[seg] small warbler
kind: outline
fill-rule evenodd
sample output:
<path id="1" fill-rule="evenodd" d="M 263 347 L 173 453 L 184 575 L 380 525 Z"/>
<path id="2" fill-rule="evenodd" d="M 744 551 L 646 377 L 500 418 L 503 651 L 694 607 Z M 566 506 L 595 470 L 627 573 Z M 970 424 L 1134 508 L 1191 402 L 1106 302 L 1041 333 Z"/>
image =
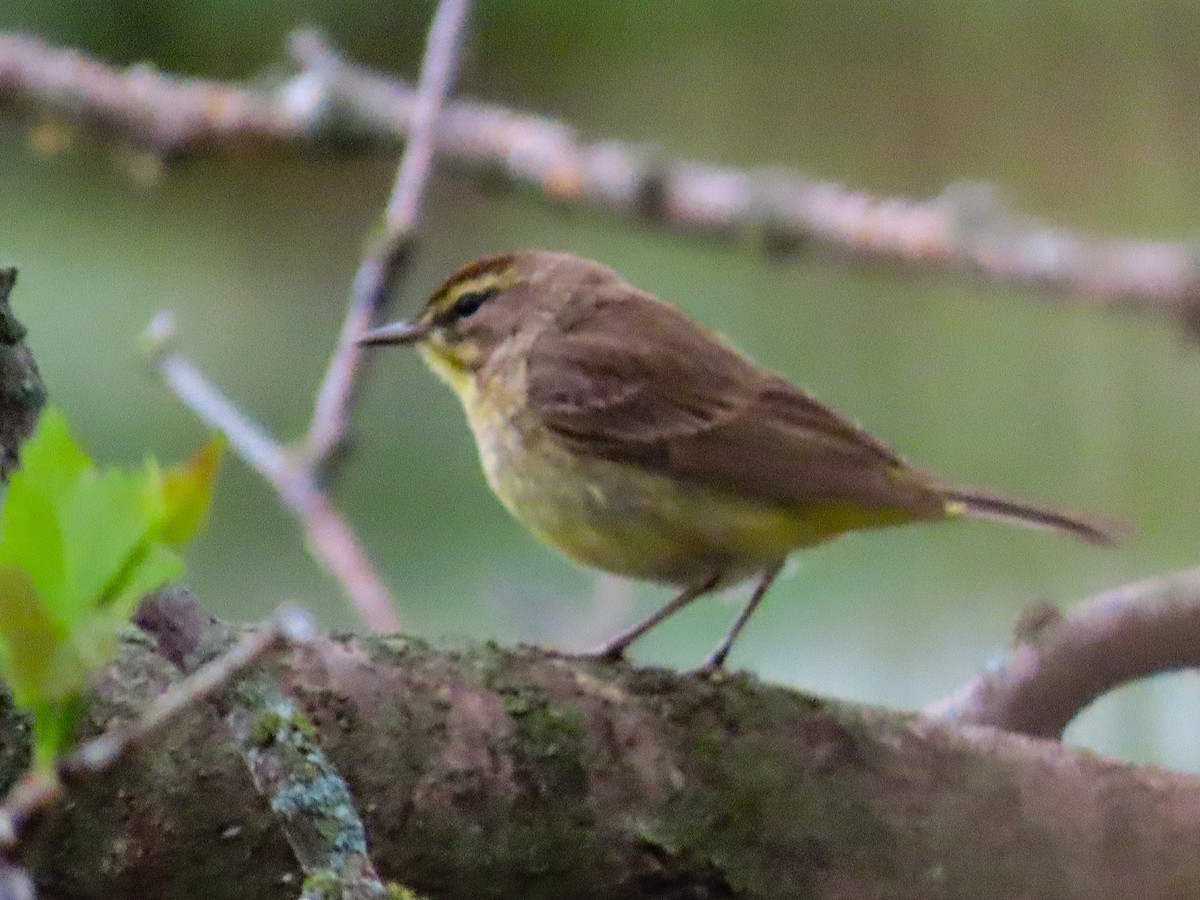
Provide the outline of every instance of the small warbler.
<path id="1" fill-rule="evenodd" d="M 376 327 L 360 339 L 363 344 L 414 344 L 432 370 L 457 393 L 472 428 L 488 483 L 502 503 L 532 534 L 574 560 L 618 574 L 677 586 L 682 591 L 652 616 L 606 643 L 597 654 L 617 659 L 634 640 L 703 594 L 749 578 L 758 578 L 753 594 L 704 668 L 718 669 L 790 553 L 858 529 L 972 516 L 1068 533 L 1095 543 L 1111 543 L 1109 531 L 1078 516 L 948 484 L 907 463 L 856 424 L 779 376 L 752 363 L 711 332 L 603 265 L 564 252 L 526 251 L 477 259 L 450 276 L 414 319 Z"/>

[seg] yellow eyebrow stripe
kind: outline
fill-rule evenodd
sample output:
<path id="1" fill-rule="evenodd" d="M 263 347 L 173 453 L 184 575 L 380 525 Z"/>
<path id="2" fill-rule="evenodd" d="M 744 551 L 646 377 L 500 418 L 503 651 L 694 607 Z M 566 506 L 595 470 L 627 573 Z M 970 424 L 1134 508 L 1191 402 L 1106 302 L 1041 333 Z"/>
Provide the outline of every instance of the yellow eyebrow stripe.
<path id="1" fill-rule="evenodd" d="M 460 297 L 474 293 L 485 293 L 491 291 L 505 289 L 514 285 L 518 280 L 516 275 L 510 268 L 500 271 L 491 271 L 473 275 L 449 282 L 430 298 L 426 308 L 428 315 L 436 316 L 450 309 Z"/>

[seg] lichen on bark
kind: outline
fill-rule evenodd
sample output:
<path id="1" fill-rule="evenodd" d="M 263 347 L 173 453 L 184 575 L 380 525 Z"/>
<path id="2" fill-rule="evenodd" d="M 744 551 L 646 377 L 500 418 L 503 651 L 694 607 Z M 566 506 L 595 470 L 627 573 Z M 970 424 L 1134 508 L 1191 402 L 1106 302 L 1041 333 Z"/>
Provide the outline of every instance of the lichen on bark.
<path id="1" fill-rule="evenodd" d="M 487 897 L 635 900 L 639 898 L 893 898 L 899 900 L 1046 898 L 1176 898 L 1182 886 L 1200 887 L 1200 782 L 1193 778 L 1133 767 L 1043 741 L 978 728 L 958 730 L 914 716 L 824 700 L 736 675 L 719 680 L 570 659 L 529 648 L 507 651 L 490 645 L 444 653 L 415 640 L 335 638 L 304 650 L 278 669 L 280 686 L 300 703 L 322 747 L 350 785 L 379 874 L 434 900 Z M 295 897 L 302 879 L 268 805 L 255 791 L 218 718 L 202 707 L 108 776 L 72 787 L 70 800 L 46 821 L 29 858 L 48 897 Z M 131 715 L 177 675 L 143 640 L 130 640 L 101 683 L 90 726 Z M 19 741 L 20 719 L 6 720 L 0 704 L 0 741 Z"/>

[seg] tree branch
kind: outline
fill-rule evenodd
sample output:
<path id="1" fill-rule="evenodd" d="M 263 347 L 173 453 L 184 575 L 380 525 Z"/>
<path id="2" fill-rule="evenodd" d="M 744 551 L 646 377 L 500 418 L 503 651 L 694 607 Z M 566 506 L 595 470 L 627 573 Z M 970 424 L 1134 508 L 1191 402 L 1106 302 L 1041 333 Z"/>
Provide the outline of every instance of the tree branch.
<path id="1" fill-rule="evenodd" d="M 1121 684 L 1145 676 L 1200 665 L 1200 567 L 1118 588 L 1079 603 L 1060 615 L 1057 610 L 1039 608 L 1026 615 L 1007 658 L 949 696 L 926 707 L 925 715 L 960 724 L 979 724 L 1041 737 L 1059 737 L 1070 721 L 1091 702 Z"/>
<path id="2" fill-rule="evenodd" d="M 159 313 L 148 330 L 145 340 L 151 364 L 180 401 L 207 425 L 222 432 L 235 452 L 275 489 L 283 506 L 295 515 L 304 529 L 309 549 L 318 563 L 340 583 L 362 620 L 375 631 L 395 631 L 401 627 L 392 596 L 375 571 L 350 527 L 318 485 L 315 472 L 291 459 L 282 444 L 242 412 L 217 386 L 211 383 L 197 367 L 174 346 L 173 320 L 169 313 Z"/>
<path id="3" fill-rule="evenodd" d="M 0 268 L 0 481 L 6 481 L 17 465 L 20 446 L 33 431 L 46 399 L 46 390 L 33 356 L 24 341 L 26 330 L 13 314 L 10 303 L 10 294 L 16 282 L 17 272 L 16 268 Z"/>
<path id="4" fill-rule="evenodd" d="M 628 900 L 671 897 L 814 898 L 886 897 L 901 900 L 1064 898 L 1166 900 L 1200 891 L 1200 780 L 1126 765 L 1050 742 L 848 705 L 756 683 L 743 675 L 716 680 L 484 646 L 444 654 L 412 639 L 325 640 L 291 659 L 283 681 L 317 729 L 319 742 L 347 781 L 363 815 L 377 869 L 441 900 L 486 896 Z M 225 732 L 201 706 L 104 780 L 89 780 L 48 820 L 29 861 L 46 895 L 79 897 L 277 897 L 294 864 L 277 823 L 229 756 Z M 132 642 L 106 678 L 96 721 L 133 714 L 153 696 L 166 670 L 144 642 Z M 0 743 L 11 741 L 8 718 L 0 715 Z"/>
<path id="5" fill-rule="evenodd" d="M 903 263 L 921 271 L 973 272 L 992 281 L 1047 288 L 1082 303 L 1129 308 L 1170 316 L 1194 328 L 1200 323 L 1200 256 L 1189 243 L 1112 238 L 1076 233 L 1010 210 L 987 185 L 954 185 L 934 199 L 876 196 L 785 168 L 748 170 L 664 157 L 646 147 L 616 140 L 586 140 L 566 123 L 493 105 L 458 101 L 447 108 L 437 127 L 437 156 L 466 172 L 532 189 L 551 201 L 601 210 L 616 216 L 744 244 L 775 254 L 816 243 L 868 262 Z M 420 118 L 421 94 L 402 82 L 345 61 L 309 32 L 293 40 L 293 56 L 303 71 L 276 86 L 235 84 L 161 74 L 143 65 L 124 70 L 19 35 L 0 36 L 0 107 L 81 122 L 169 157 L 214 153 L 366 147 L 391 150 L 403 144 Z"/>
<path id="6" fill-rule="evenodd" d="M 298 516 L 315 558 L 341 583 L 364 621 L 376 631 L 396 631 L 400 625 L 393 600 L 349 527 L 325 492 L 329 464 L 343 440 L 356 396 L 356 380 L 363 352 L 358 342 L 401 279 L 414 250 L 423 194 L 432 166 L 435 127 L 454 74 L 471 0 L 441 0 L 431 27 L 413 114 L 412 137 L 401 160 L 393 194 L 386 211 L 383 237 L 368 249 L 355 277 L 350 304 L 324 381 L 319 391 L 305 444 L 291 454 L 268 432 L 249 418 L 174 347 L 174 326 L 171 314 L 160 314 L 149 326 L 145 340 L 153 365 L 171 389 L 201 419 L 224 434 L 235 451 L 274 487 L 284 506 Z"/>
<path id="7" fill-rule="evenodd" d="M 365 830 L 346 783 L 316 741 L 315 729 L 294 700 L 282 693 L 274 670 L 251 672 L 231 686 L 227 673 L 217 685 L 225 690 L 208 692 L 249 770 L 258 793 L 267 800 L 306 877 L 301 900 L 319 900 L 334 896 L 348 900 L 385 900 L 389 895 L 378 875 L 368 852 Z M 239 639 L 237 631 L 205 615 L 187 591 L 162 592 L 142 603 L 137 624 L 158 639 L 160 651 L 188 676 L 180 685 L 191 684 L 208 672 L 213 683 L 223 662 L 228 666 L 240 650 L 239 663 L 252 648 L 272 638 L 260 628 Z M 278 629 L 310 646 L 315 634 L 311 620 L 299 619 L 286 607 L 276 619 Z M 178 685 L 162 697 L 178 691 Z"/>
<path id="8" fill-rule="evenodd" d="M 319 392 L 307 441 L 307 456 L 314 466 L 325 469 L 344 439 L 352 409 L 357 397 L 355 375 L 362 363 L 363 350 L 358 341 L 388 305 L 388 301 L 400 285 L 413 256 L 425 189 L 432 167 L 438 121 L 451 86 L 470 7 L 470 0 L 447 0 L 439 6 L 431 28 L 411 118 L 410 135 L 385 212 L 383 236 L 371 244 L 353 280 L 352 298 L 330 366 Z"/>
<path id="9" fill-rule="evenodd" d="M 239 641 L 233 641 L 225 652 L 193 671 L 190 676 L 157 697 L 131 722 L 113 727 L 81 744 L 57 763 L 56 772 L 29 771 L 11 790 L 0 805 L 0 852 L 9 853 L 18 845 L 22 830 L 31 818 L 62 798 L 70 782 L 103 774 L 189 709 L 229 686 L 236 675 L 282 643 L 311 642 L 315 636 L 315 626 L 306 612 L 286 605 Z"/>

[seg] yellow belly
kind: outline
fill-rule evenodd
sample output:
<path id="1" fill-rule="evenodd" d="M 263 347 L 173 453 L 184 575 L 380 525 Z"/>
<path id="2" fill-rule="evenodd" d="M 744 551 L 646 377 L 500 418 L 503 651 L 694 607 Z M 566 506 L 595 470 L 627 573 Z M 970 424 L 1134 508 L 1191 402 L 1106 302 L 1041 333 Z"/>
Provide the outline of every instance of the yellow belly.
<path id="1" fill-rule="evenodd" d="M 794 550 L 823 542 L 851 529 L 888 524 L 886 514 L 840 502 L 807 503 L 802 505 L 771 504 L 675 480 L 631 465 L 572 454 L 544 428 L 494 403 L 482 409 L 473 389 L 462 394 L 489 484 L 509 511 L 538 538 L 575 561 L 621 575 L 679 585 L 693 584 L 719 574 L 724 585 L 734 583 L 781 562 Z"/>

